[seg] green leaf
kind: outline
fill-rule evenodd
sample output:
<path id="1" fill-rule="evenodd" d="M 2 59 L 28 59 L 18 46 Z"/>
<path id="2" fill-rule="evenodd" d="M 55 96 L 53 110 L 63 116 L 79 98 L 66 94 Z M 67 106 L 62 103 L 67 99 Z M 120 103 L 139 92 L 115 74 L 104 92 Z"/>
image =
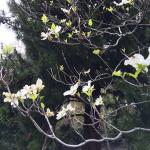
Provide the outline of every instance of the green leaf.
<path id="1" fill-rule="evenodd" d="M 32 93 L 31 98 L 33 101 L 33 103 L 36 99 L 38 95 L 37 94 L 33 94 Z"/>
<path id="2" fill-rule="evenodd" d="M 88 21 L 88 25 L 91 26 L 93 25 L 93 23 L 92 19 L 89 19 Z"/>
<path id="3" fill-rule="evenodd" d="M 51 29 L 51 30 L 55 31 L 56 27 L 57 26 L 53 23 L 52 22 Z"/>
<path id="4" fill-rule="evenodd" d="M 66 39 L 63 41 L 66 43 L 69 41 Z"/>
<path id="5" fill-rule="evenodd" d="M 10 54 L 14 52 L 14 47 L 12 45 L 8 44 L 6 44 L 5 46 L 4 44 L 3 50 L 4 54 Z"/>
<path id="6" fill-rule="evenodd" d="M 43 101 L 44 100 L 44 96 L 40 96 L 40 101 Z"/>
<path id="7" fill-rule="evenodd" d="M 118 76 L 122 77 L 122 73 L 119 69 L 118 71 L 114 71 L 112 75 L 114 76 Z"/>
<path id="8" fill-rule="evenodd" d="M 73 0 L 68 0 L 66 1 L 70 4 L 72 1 Z"/>
<path id="9" fill-rule="evenodd" d="M 87 36 L 88 38 L 91 34 L 91 31 L 87 32 Z"/>
<path id="10" fill-rule="evenodd" d="M 71 27 L 72 23 L 70 20 L 66 22 L 67 27 Z"/>
<path id="11" fill-rule="evenodd" d="M 137 80 L 137 79 L 139 75 L 142 71 L 143 69 L 143 65 L 139 65 L 137 71 L 136 69 L 135 73 L 132 73 L 124 72 L 123 76 L 127 75 L 128 76 L 132 77 Z"/>
<path id="12" fill-rule="evenodd" d="M 45 104 L 44 103 L 40 103 L 42 109 L 46 108 L 45 107 Z"/>
<path id="13" fill-rule="evenodd" d="M 105 9 L 111 13 L 113 12 L 113 7 L 111 6 L 108 8 Z"/>
<path id="14" fill-rule="evenodd" d="M 44 14 L 43 15 L 41 18 L 42 22 L 45 24 L 49 21 L 48 17 Z"/>
<path id="15" fill-rule="evenodd" d="M 101 50 L 99 49 L 94 49 L 93 52 L 93 54 L 98 55 L 100 54 Z"/>
<path id="16" fill-rule="evenodd" d="M 68 33 L 68 38 L 72 38 L 73 34 L 74 33 Z"/>

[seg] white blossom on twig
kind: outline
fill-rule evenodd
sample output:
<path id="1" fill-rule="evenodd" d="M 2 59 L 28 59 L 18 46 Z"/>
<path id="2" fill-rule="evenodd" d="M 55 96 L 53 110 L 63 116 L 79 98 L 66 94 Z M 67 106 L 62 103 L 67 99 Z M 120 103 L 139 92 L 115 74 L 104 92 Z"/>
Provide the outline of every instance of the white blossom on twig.
<path id="1" fill-rule="evenodd" d="M 62 94 L 65 96 L 69 95 L 74 96 L 76 93 L 79 86 L 79 85 L 78 81 L 76 84 L 70 87 L 70 90 L 68 90 Z"/>
<path id="2" fill-rule="evenodd" d="M 104 103 L 101 95 L 96 99 L 94 104 L 96 105 L 94 106 L 104 105 Z"/>
<path id="3" fill-rule="evenodd" d="M 84 93 L 89 96 L 92 96 L 92 92 L 94 91 L 94 86 L 95 85 L 91 86 L 91 82 L 93 81 L 89 80 L 87 84 L 88 85 L 83 86 L 82 91 Z"/>
<path id="4" fill-rule="evenodd" d="M 36 99 L 40 92 L 44 87 L 43 83 L 41 79 L 38 79 L 36 82 L 36 84 L 33 84 L 29 86 L 30 85 L 26 85 L 22 88 L 24 89 L 19 90 L 17 93 L 3 92 L 4 97 L 5 95 L 4 102 L 8 102 L 11 103 L 12 106 L 15 107 L 19 105 L 19 101 L 20 101 L 24 100 L 28 98 L 34 100 Z"/>
<path id="5" fill-rule="evenodd" d="M 149 54 L 147 58 L 146 59 L 142 56 L 144 55 L 139 54 L 135 54 L 131 57 L 130 57 L 126 60 L 124 61 L 124 65 L 127 65 L 125 66 L 129 65 L 133 67 L 137 70 L 139 69 L 139 66 L 143 67 L 143 70 L 147 72 L 148 72 L 148 67 L 150 64 L 150 47 L 148 50 Z"/>
<path id="6" fill-rule="evenodd" d="M 133 0 L 123 0 L 119 3 L 118 4 L 115 0 L 113 3 L 117 6 L 122 6 L 128 4 L 130 4 L 130 6 L 133 2 Z"/>
<path id="7" fill-rule="evenodd" d="M 63 107 L 62 107 L 61 111 L 58 112 L 56 116 L 56 119 L 59 120 L 64 117 L 69 113 L 74 111 L 75 110 L 72 106 L 70 102 L 66 107 L 67 108 Z"/>

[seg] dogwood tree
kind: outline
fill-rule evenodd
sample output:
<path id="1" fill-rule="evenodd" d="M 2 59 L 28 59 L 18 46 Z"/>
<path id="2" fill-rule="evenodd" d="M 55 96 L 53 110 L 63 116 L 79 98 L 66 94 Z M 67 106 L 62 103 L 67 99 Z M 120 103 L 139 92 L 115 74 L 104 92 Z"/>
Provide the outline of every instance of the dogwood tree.
<path id="1" fill-rule="evenodd" d="M 65 61 L 68 66 L 68 70 L 62 65 L 58 66 L 56 72 L 51 69 L 50 74 L 52 78 L 68 87 L 68 89 L 61 94 L 64 96 L 64 102 L 57 110 L 52 110 L 51 107 L 44 104 L 44 98 L 41 92 L 45 88 L 43 81 L 38 78 L 35 84 L 27 85 L 15 93 L 11 92 L 7 79 L 5 76 L 5 70 L 2 66 L 0 78 L 7 91 L 3 91 L 4 98 L 4 102 L 8 102 L 20 112 L 24 116 L 28 117 L 32 122 L 38 131 L 46 137 L 59 143 L 69 148 L 79 148 L 90 143 L 99 143 L 106 142 L 107 148 L 111 150 L 110 142 L 118 140 L 124 135 L 137 131 L 145 131 L 149 132 L 150 128 L 146 128 L 138 126 L 132 128 L 124 129 L 119 128 L 115 122 L 116 119 L 122 110 L 127 110 L 128 108 L 132 108 L 136 109 L 136 106 L 150 102 L 149 100 L 127 103 L 119 103 L 110 109 L 107 94 L 107 90 L 113 83 L 114 79 L 122 80 L 130 85 L 135 86 L 140 88 L 144 86 L 140 81 L 139 77 L 141 74 L 146 76 L 148 73 L 148 68 L 150 64 L 150 47 L 149 43 L 143 44 L 139 43 L 136 48 L 129 52 L 126 48 L 121 45 L 121 41 L 127 37 L 133 37 L 133 41 L 137 41 L 134 32 L 142 27 L 150 26 L 146 19 L 149 8 L 149 4 L 148 0 L 141 1 L 139 0 L 106 1 L 98 1 L 94 0 L 90 1 L 69 0 L 63 1 L 46 1 L 42 3 L 42 8 L 45 11 L 39 15 L 36 11 L 31 11 L 31 4 L 34 2 L 24 2 L 29 6 L 26 8 L 12 0 L 17 6 L 32 17 L 41 21 L 43 25 L 43 31 L 41 31 L 41 40 L 47 40 L 60 44 L 64 44 L 72 46 L 81 44 L 90 49 L 92 54 L 99 58 L 105 66 L 106 70 L 97 70 L 93 73 L 91 68 L 80 70 L 69 65 L 65 59 Z M 71 129 L 79 139 L 79 143 L 68 143 L 56 134 L 56 131 L 53 127 L 53 118 L 59 122 L 66 119 L 69 120 Z M 120 52 L 123 56 L 119 61 L 115 68 L 111 67 L 108 60 L 105 60 L 105 55 L 111 48 L 115 48 L 120 47 Z M 34 117 L 33 113 L 36 113 L 43 117 L 48 127 L 48 131 L 43 129 L 38 123 Z M 92 129 L 94 136 L 84 137 L 83 130 L 87 127 Z M 106 85 L 101 87 L 101 90 L 95 85 L 103 80 L 109 80 Z M 113 101 L 117 101 L 118 97 L 109 98 Z M 9 52 L 5 59 L 10 56 Z M 130 67 L 126 70 L 124 70 L 125 67 Z M 147 57 L 144 56 L 146 52 Z M 41 5 L 39 2 L 37 5 Z"/>

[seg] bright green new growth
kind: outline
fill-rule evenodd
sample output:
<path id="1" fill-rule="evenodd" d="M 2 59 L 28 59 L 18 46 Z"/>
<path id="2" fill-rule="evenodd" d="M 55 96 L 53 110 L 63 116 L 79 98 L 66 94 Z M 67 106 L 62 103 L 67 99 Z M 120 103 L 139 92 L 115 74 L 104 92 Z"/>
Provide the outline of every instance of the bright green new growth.
<path id="1" fill-rule="evenodd" d="M 41 16 L 41 21 L 45 24 L 50 20 L 48 18 L 44 13 L 42 17 Z"/>
<path id="2" fill-rule="evenodd" d="M 7 44 L 5 45 L 4 45 L 3 49 L 3 53 L 6 54 L 10 54 L 14 52 L 14 48 L 11 44 Z"/>
<path id="3" fill-rule="evenodd" d="M 91 26 L 93 25 L 93 20 L 91 19 L 88 20 L 88 25 Z"/>

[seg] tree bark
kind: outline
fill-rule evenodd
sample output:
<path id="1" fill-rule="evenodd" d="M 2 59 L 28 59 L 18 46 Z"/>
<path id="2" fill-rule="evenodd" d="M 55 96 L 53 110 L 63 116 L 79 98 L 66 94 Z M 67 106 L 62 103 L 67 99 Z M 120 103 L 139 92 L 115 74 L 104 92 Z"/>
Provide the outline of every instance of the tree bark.
<path id="1" fill-rule="evenodd" d="M 95 139 L 99 139 L 102 137 L 95 131 L 94 127 L 93 129 L 92 126 L 88 126 L 84 125 L 84 136 L 86 139 L 90 139 L 90 138 Z M 86 144 L 85 146 L 83 146 L 82 150 L 99 150 L 103 149 L 101 147 L 101 143 L 90 143 Z M 90 117 L 86 115 L 84 115 L 84 124 L 88 124 L 92 123 L 92 121 Z M 90 109 L 89 105 L 85 105 L 85 112 L 88 114 L 90 114 L 91 108 Z M 95 125 L 94 125 L 95 129 L 96 128 L 96 126 L 99 124 Z"/>

